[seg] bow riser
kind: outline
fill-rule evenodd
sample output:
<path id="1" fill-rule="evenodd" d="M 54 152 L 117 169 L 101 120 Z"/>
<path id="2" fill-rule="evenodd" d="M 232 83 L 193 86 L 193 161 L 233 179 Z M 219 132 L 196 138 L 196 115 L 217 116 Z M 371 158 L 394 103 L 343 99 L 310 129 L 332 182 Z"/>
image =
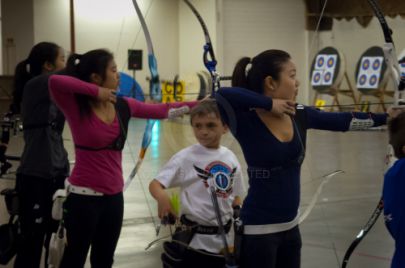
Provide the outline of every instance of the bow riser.
<path id="1" fill-rule="evenodd" d="M 157 66 L 157 62 L 156 58 L 153 54 L 149 54 L 148 57 L 149 68 L 151 75 L 150 86 L 150 90 L 151 98 L 156 101 L 161 102 L 162 98 L 161 88 L 160 85 L 160 81 Z"/>

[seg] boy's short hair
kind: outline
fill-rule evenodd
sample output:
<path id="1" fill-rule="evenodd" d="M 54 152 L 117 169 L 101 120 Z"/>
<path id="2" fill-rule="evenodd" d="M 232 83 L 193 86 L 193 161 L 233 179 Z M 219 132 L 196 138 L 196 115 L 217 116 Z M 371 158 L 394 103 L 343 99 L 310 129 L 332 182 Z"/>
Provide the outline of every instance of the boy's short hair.
<path id="1" fill-rule="evenodd" d="M 390 121 L 388 125 L 389 135 L 389 141 L 390 143 L 393 147 L 395 155 L 397 158 L 401 158 L 405 157 L 405 153 L 403 152 L 403 148 L 405 145 L 405 112 L 403 112 L 400 114 L 395 118 Z"/>
<path id="2" fill-rule="evenodd" d="M 216 117 L 220 119 L 221 121 L 222 122 L 220 114 L 216 101 L 213 99 L 207 99 L 202 101 L 194 107 L 192 109 L 190 112 L 190 124 L 192 124 L 192 121 L 194 117 L 198 116 L 202 116 L 207 115 L 213 113 L 217 116 Z"/>

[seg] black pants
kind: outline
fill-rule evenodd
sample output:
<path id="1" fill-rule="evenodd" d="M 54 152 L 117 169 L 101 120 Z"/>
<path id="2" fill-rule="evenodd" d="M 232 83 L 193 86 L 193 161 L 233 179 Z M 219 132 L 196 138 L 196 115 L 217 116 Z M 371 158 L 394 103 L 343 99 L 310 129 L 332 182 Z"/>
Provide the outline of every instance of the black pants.
<path id="1" fill-rule="evenodd" d="M 52 220 L 51 214 L 53 201 L 52 198 L 56 190 L 64 188 L 64 177 L 49 179 L 19 174 L 17 175 L 16 188 L 18 193 L 19 203 L 19 219 L 21 226 L 21 240 L 17 252 L 17 256 L 14 265 L 15 268 L 39 268 L 41 259 L 43 246 L 45 247 L 47 259 L 49 244 L 52 232 L 56 231 L 58 225 L 57 221 Z M 47 267 L 47 262 L 45 259 L 45 267 Z"/>
<path id="2" fill-rule="evenodd" d="M 300 268 L 301 250 L 302 245 L 300 232 L 298 226 L 297 226 L 292 229 L 287 231 L 272 234 L 258 235 L 244 235 L 242 240 L 241 263 L 240 267 L 247 268 L 254 268 L 258 267 L 263 268 Z"/>
<path id="3" fill-rule="evenodd" d="M 114 260 L 114 254 L 121 230 L 123 218 L 123 194 L 121 193 L 115 195 L 91 196 L 81 195 L 70 193 L 67 198 L 64 205 L 65 213 L 64 218 L 67 235 L 67 243 L 61 265 L 61 268 L 80 268 L 84 267 L 89 249 L 91 245 L 90 261 L 92 268 L 111 268 Z"/>

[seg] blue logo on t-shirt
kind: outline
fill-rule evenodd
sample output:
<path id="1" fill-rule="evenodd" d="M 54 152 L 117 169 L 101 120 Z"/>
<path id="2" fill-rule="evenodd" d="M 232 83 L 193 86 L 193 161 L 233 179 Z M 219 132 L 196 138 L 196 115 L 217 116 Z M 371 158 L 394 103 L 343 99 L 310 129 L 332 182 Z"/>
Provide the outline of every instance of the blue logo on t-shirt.
<path id="1" fill-rule="evenodd" d="M 194 165 L 194 169 L 195 169 L 199 177 L 203 179 L 204 184 L 208 189 L 209 185 L 207 180 L 211 178 L 213 180 L 214 186 L 216 190 L 217 195 L 222 197 L 227 198 L 232 191 L 233 183 L 234 176 L 237 168 L 236 167 L 232 169 L 224 163 L 220 161 L 216 161 L 209 164 L 203 169 L 198 167 Z"/>

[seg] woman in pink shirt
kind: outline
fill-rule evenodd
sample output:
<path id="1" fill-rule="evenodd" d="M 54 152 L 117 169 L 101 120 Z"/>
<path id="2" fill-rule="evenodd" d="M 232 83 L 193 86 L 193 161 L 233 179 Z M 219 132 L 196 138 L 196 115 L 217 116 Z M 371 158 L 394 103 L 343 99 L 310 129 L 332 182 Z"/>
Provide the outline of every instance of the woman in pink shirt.
<path id="1" fill-rule="evenodd" d="M 65 211 L 64 219 L 67 232 L 67 245 L 62 261 L 61 268 L 79 268 L 84 266 L 89 248 L 91 247 L 90 259 L 92 267 L 112 267 L 114 254 L 121 230 L 123 215 L 123 196 L 122 151 L 125 141 L 128 122 L 131 117 L 158 119 L 167 118 L 169 109 L 186 105 L 192 107 L 197 102 L 162 104 L 147 104 L 133 99 L 116 97 L 115 92 L 119 82 L 119 74 L 112 54 L 104 49 L 90 51 L 82 55 L 72 55 L 68 60 L 66 70 L 67 75 L 52 75 L 49 80 L 50 93 L 54 101 L 64 114 L 71 130 L 75 147 L 76 163 L 68 180 L 69 184 L 68 189 L 69 194 L 65 203 Z"/>

